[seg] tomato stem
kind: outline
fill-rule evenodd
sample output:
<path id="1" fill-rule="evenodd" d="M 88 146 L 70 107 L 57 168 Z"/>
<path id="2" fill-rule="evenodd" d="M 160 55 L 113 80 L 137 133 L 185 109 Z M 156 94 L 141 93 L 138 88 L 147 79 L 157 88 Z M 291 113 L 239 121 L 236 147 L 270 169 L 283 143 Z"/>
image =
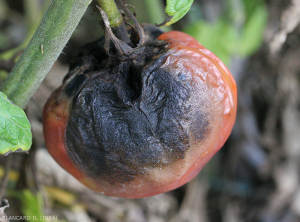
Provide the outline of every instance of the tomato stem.
<path id="1" fill-rule="evenodd" d="M 120 13 L 114 0 L 96 0 L 99 4 L 101 8 L 105 11 L 108 17 L 109 22 L 111 27 L 115 27 L 120 25 L 123 19 L 122 14 Z"/>
<path id="2" fill-rule="evenodd" d="M 0 91 L 6 94 L 8 98 L 18 106 L 24 109 L 30 98 L 34 93 L 62 51 L 78 24 L 85 11 L 92 0 L 71 0 L 65 1 L 57 0 L 53 0 L 47 12 L 37 30 L 22 55 L 5 81 L 0 87 Z"/>

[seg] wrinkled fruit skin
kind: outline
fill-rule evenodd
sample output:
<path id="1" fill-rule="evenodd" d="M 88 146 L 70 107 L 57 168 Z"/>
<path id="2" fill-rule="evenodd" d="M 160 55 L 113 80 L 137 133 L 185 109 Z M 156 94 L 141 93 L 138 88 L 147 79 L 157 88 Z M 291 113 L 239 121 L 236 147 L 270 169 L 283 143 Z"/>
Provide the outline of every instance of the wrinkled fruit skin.
<path id="1" fill-rule="evenodd" d="M 163 33 L 147 25 L 144 32 L 148 35 L 148 43 L 130 59 L 121 60 L 117 58 L 108 58 L 103 47 L 103 39 L 86 45 L 71 66 L 70 71 L 65 78 L 62 86 L 53 93 L 44 107 L 43 123 L 46 145 L 50 153 L 59 164 L 81 182 L 93 190 L 108 195 L 129 198 L 138 198 L 150 196 L 172 190 L 186 183 L 195 177 L 202 168 L 224 144 L 231 132 L 236 118 L 237 98 L 237 91 L 235 81 L 226 67 L 213 53 L 206 49 L 193 38 L 183 33 L 175 31 Z"/>

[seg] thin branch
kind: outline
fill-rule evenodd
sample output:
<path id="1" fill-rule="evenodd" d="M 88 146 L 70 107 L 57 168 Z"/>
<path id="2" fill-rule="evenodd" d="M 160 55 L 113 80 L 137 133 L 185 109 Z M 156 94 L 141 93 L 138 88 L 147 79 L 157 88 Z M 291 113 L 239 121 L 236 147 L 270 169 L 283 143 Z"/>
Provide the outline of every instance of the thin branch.
<path id="1" fill-rule="evenodd" d="M 104 10 L 108 17 L 109 23 L 110 21 L 110 26 L 113 27 L 119 26 L 121 23 L 123 18 L 121 13 L 120 13 L 114 0 L 96 0 L 99 4 L 103 10 Z"/>

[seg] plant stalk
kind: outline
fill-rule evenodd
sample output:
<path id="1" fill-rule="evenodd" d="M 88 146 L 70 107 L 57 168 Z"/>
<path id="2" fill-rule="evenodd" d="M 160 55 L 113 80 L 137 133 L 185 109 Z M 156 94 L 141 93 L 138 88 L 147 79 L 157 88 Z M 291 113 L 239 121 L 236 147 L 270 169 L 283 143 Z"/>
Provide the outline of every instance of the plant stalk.
<path id="1" fill-rule="evenodd" d="M 29 100 L 36 90 L 62 51 L 78 24 L 85 11 L 92 0 L 53 0 L 46 14 L 30 42 L 24 52 L 7 78 L 0 88 L 0 90 L 7 95 L 9 99 L 21 108 L 25 108 Z"/>
<path id="2" fill-rule="evenodd" d="M 108 16 L 109 21 L 112 28 L 120 25 L 123 19 L 122 14 L 120 13 L 114 0 L 97 0 L 97 1 L 102 9 L 105 11 Z"/>

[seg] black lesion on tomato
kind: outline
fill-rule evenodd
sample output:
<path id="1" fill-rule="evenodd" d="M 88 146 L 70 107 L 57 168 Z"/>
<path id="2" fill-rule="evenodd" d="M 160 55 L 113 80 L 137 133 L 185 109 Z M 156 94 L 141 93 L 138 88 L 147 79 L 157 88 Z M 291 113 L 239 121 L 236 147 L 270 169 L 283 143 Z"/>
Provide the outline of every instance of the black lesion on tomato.
<path id="1" fill-rule="evenodd" d="M 65 92 L 74 96 L 66 133 L 66 145 L 69 156 L 76 163 L 75 165 L 91 177 L 113 183 L 125 183 L 133 180 L 140 175 L 146 175 L 149 168 L 162 167 L 179 159 L 183 159 L 190 146 L 187 126 L 191 120 L 190 116 L 191 108 L 189 103 L 192 91 L 190 84 L 186 81 L 182 81 L 161 67 L 164 63 L 169 53 L 161 43 L 157 42 L 146 47 L 144 52 L 132 59 L 126 61 L 115 59 L 108 59 L 92 54 L 93 59 L 81 59 L 81 67 L 91 62 L 93 68 L 78 74 L 65 86 Z M 206 134 L 196 130 L 195 135 L 200 136 Z M 100 47 L 97 41 L 93 47 Z M 86 57 L 88 53 L 81 53 Z"/>
<path id="2" fill-rule="evenodd" d="M 109 58 L 104 48 L 105 40 L 104 36 L 98 40 L 88 43 L 81 48 L 76 56 L 70 64 L 70 70 L 68 74 L 64 78 L 63 82 L 66 82 L 68 79 L 73 78 L 65 90 L 66 94 L 70 96 L 80 89 L 86 78 L 86 73 L 89 77 L 91 72 L 96 71 L 102 70 L 106 68 L 109 62 Z M 148 42 L 154 42 L 157 37 L 163 33 L 163 31 L 155 26 L 148 24 L 142 24 Z M 130 70 L 131 75 L 130 78 L 133 79 L 140 77 L 134 74 L 141 71 L 139 70 Z M 133 87 L 141 86 L 141 84 L 137 84 L 129 79 L 128 84 L 135 84 Z M 132 41 L 138 42 L 140 37 L 136 36 L 132 36 Z M 136 58 L 134 62 L 138 62 L 138 58 Z M 128 30 L 129 35 L 132 30 Z M 144 61 L 145 57 L 140 58 Z M 135 69 L 132 66 L 131 69 Z"/>
<path id="3" fill-rule="evenodd" d="M 198 110 L 194 113 L 192 118 L 193 120 L 191 123 L 189 128 L 191 132 L 192 137 L 195 142 L 201 142 L 206 138 L 210 131 L 210 122 L 207 113 Z"/>
<path id="4" fill-rule="evenodd" d="M 186 152 L 189 148 L 189 140 L 186 130 L 182 125 L 182 121 L 189 121 L 185 116 L 188 109 L 185 105 L 190 98 L 190 91 L 188 85 L 179 81 L 166 71 L 159 67 L 164 63 L 166 54 L 154 62 L 147 58 L 147 64 L 136 65 L 131 61 L 113 63 L 112 67 L 106 68 L 107 72 L 99 75 L 91 81 L 87 79 L 75 99 L 74 98 L 66 133 L 67 150 L 72 160 L 84 171 L 92 177 L 105 180 L 111 183 L 118 182 L 124 183 L 132 180 L 140 174 L 147 174 L 146 168 L 161 167 L 171 162 L 184 158 Z M 75 77 L 66 88 L 74 89 L 73 82 L 80 82 L 81 78 Z"/>
<path id="5" fill-rule="evenodd" d="M 82 85 L 92 72 L 104 69 L 108 61 L 108 57 L 105 53 L 105 51 L 102 45 L 104 44 L 104 37 L 99 40 L 95 41 L 91 43 L 86 44 L 86 46 L 82 48 L 75 59 L 71 62 L 70 66 L 70 70 L 68 74 L 64 78 L 63 83 L 69 81 L 66 86 L 64 91 L 68 96 L 72 96 L 80 89 Z"/>

